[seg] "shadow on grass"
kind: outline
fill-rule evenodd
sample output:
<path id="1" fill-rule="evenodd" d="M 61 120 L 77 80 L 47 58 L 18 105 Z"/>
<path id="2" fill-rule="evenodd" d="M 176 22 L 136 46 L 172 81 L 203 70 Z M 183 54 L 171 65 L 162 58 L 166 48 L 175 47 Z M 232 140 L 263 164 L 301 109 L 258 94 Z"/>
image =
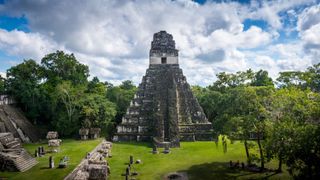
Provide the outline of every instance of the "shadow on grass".
<path id="1" fill-rule="evenodd" d="M 237 179 L 241 178 L 242 179 L 246 179 L 245 175 L 246 176 L 252 176 L 250 175 L 258 176 L 257 179 L 266 179 L 274 175 L 273 173 L 268 176 L 264 176 L 263 173 L 250 172 L 246 171 L 240 171 L 240 169 L 232 169 L 228 167 L 229 163 L 223 162 L 211 162 L 213 163 L 208 163 L 197 165 L 192 166 L 188 169 L 186 171 L 190 180 L 206 180 L 217 179 L 221 180 L 228 179 Z"/>
<path id="2" fill-rule="evenodd" d="M 142 146 L 150 148 L 152 148 L 152 143 L 148 142 L 113 142 L 113 144 L 118 144 L 127 145 L 138 146 Z"/>

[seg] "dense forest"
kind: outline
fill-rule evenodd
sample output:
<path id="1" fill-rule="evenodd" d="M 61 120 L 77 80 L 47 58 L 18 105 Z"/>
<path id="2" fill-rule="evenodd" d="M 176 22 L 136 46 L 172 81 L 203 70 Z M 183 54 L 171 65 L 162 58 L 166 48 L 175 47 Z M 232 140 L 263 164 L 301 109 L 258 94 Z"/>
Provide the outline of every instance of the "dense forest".
<path id="1" fill-rule="evenodd" d="M 1 78 L 0 92 L 13 96 L 17 102 L 19 107 L 24 111 L 26 116 L 35 124 L 49 130 L 57 130 L 59 134 L 65 137 L 76 136 L 80 127 L 101 127 L 104 134 L 108 136 L 112 133 L 116 123 L 120 121 L 134 95 L 136 88 L 131 81 L 124 81 L 120 86 L 114 86 L 110 83 L 106 82 L 101 82 L 97 77 L 93 77 L 92 80 L 88 80 L 89 74 L 89 69 L 86 65 L 79 63 L 73 54 L 65 54 L 62 50 L 46 55 L 39 64 L 34 60 L 25 60 L 21 63 L 8 69 L 6 78 Z"/>
<path id="2" fill-rule="evenodd" d="M 285 163 L 288 167 L 290 172 L 294 177 L 305 178 L 320 178 L 320 93 L 320 63 L 309 68 L 305 71 L 281 72 L 279 77 L 274 81 L 268 76 L 268 72 L 261 70 L 257 72 L 250 70 L 233 74 L 229 74 L 224 72 L 217 74 L 217 81 L 205 88 L 194 86 L 193 91 L 196 95 L 207 116 L 213 125 L 215 136 L 222 135 L 226 135 L 231 141 L 236 140 L 240 140 L 244 142 L 248 165 L 255 162 L 260 164 L 260 168 L 264 169 L 264 163 L 273 159 L 278 159 L 279 164 L 278 171 L 282 171 L 282 164 Z"/>
<path id="3" fill-rule="evenodd" d="M 223 135 L 223 142 L 227 139 L 243 141 L 248 163 L 258 163 L 263 170 L 264 164 L 272 159 L 278 159 L 279 165 L 278 171 L 282 171 L 282 164 L 286 164 L 291 174 L 296 177 L 316 178 L 320 176 L 320 83 L 320 63 L 310 67 L 304 71 L 281 72 L 276 81 L 270 78 L 267 71 L 262 70 L 255 72 L 250 69 L 244 72 L 230 73 L 224 72 L 217 74 L 217 80 L 207 87 L 193 86 L 192 89 L 208 118 L 213 125 L 214 131 L 213 135 L 217 140 L 219 135 Z M 130 81 L 124 81 L 120 86 L 115 86 L 108 82 L 102 82 L 96 77 L 89 80 L 89 67 L 79 63 L 73 54 L 67 54 L 62 51 L 58 51 L 47 55 L 39 63 L 30 59 L 8 69 L 6 78 L 0 76 L 0 93 L 13 96 L 22 110 L 33 123 L 51 130 L 57 130 L 64 137 L 76 136 L 80 127 L 101 127 L 106 136 L 110 137 L 114 131 L 117 123 L 119 123 L 136 91 L 137 87 Z"/>

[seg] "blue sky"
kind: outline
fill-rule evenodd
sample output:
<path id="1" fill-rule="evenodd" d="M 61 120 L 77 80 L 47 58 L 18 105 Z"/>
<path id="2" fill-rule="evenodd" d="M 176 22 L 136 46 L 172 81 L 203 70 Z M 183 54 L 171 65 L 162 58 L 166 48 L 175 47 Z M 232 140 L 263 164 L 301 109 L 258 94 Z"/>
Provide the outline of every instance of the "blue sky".
<path id="1" fill-rule="evenodd" d="M 97 0 L 88 1 L 84 0 L 54 1 L 45 0 L 41 1 L 33 0 L 26 1 L 12 0 L 0 0 L 0 74 L 4 75 L 7 69 L 21 62 L 25 59 L 34 59 L 39 62 L 44 55 L 59 50 L 75 54 L 79 61 L 88 65 L 92 76 L 97 76 L 101 79 L 117 84 L 124 80 L 131 79 L 138 85 L 148 65 L 148 53 L 153 34 L 161 30 L 165 30 L 173 35 L 179 50 L 180 64 L 190 84 L 210 85 L 215 79 L 215 75 L 221 71 L 234 72 L 245 70 L 250 68 L 254 70 L 265 69 L 275 79 L 280 71 L 302 70 L 320 61 L 320 5 L 318 0 L 271 1 L 218 1 L 164 0 L 150 1 L 146 0 L 136 1 Z"/>

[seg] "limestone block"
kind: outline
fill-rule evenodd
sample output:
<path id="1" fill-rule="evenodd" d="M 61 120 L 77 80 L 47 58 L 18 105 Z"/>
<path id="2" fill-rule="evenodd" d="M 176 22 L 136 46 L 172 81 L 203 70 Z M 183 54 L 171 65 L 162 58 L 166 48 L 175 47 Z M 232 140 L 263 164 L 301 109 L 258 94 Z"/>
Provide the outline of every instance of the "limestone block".
<path id="1" fill-rule="evenodd" d="M 52 139 L 48 141 L 48 146 L 51 147 L 56 147 L 60 146 L 60 145 L 62 141 L 61 139 Z"/>
<path id="2" fill-rule="evenodd" d="M 49 131 L 47 134 L 46 138 L 50 140 L 51 139 L 57 139 L 58 137 L 58 132 L 54 131 Z"/>

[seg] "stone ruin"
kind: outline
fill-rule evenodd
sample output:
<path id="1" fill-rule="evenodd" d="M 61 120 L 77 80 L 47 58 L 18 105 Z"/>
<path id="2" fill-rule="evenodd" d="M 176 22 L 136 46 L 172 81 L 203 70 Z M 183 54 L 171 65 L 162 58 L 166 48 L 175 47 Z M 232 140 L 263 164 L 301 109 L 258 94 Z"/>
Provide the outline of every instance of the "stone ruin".
<path id="1" fill-rule="evenodd" d="M 179 66 L 178 57 L 178 51 L 175 47 L 175 42 L 171 34 L 163 31 L 154 34 L 150 50 L 149 67 L 138 88 L 138 90 L 130 104 L 130 106 L 127 111 L 121 122 L 117 127 L 117 131 L 114 136 L 113 141 L 153 141 L 157 147 L 164 147 L 169 142 L 169 147 L 180 147 L 180 141 L 212 140 L 212 125 L 207 119 L 202 109 L 197 100 L 194 96 L 188 83 Z"/>
<path id="2" fill-rule="evenodd" d="M 59 135 L 58 137 L 58 132 L 54 131 L 49 131 L 47 134 L 46 138 L 49 140 L 54 139 L 58 139 Z"/>
<path id="3" fill-rule="evenodd" d="M 85 180 L 89 179 L 100 180 L 106 180 L 108 176 L 109 173 L 110 175 L 110 167 L 108 166 L 108 162 L 104 159 L 109 156 L 110 158 L 111 154 L 112 143 L 107 141 L 104 141 L 96 147 L 92 152 L 88 153 L 84 159 L 82 161 L 68 176 L 63 179 L 66 180 Z"/>
<path id="4" fill-rule="evenodd" d="M 26 171 L 31 168 L 38 163 L 35 158 L 32 157 L 25 149 L 21 147 L 20 141 L 18 138 L 14 138 L 13 134 L 11 133 L 0 133 L 0 170 L 3 171 L 19 171 L 23 172 Z"/>
<path id="5" fill-rule="evenodd" d="M 81 141 L 82 140 L 87 140 L 89 137 L 89 129 L 87 128 L 81 128 L 80 130 L 79 128 L 79 133 Z"/>
<path id="6" fill-rule="evenodd" d="M 12 133 L 15 138 L 19 138 L 23 143 L 37 142 L 40 139 L 39 130 L 31 123 L 29 121 L 23 114 L 22 111 L 15 107 L 16 106 L 9 104 L 14 102 L 11 100 L 2 100 L 1 98 L 2 103 L 0 106 L 0 133 L 3 133 L 8 132 Z M 3 98 L 3 96 L 0 97 Z"/>
<path id="7" fill-rule="evenodd" d="M 90 138 L 92 139 L 96 139 L 100 137 L 101 129 L 99 128 L 81 128 L 80 130 L 79 128 L 79 133 L 81 140 L 86 140 Z"/>
<path id="8" fill-rule="evenodd" d="M 47 137 L 48 141 L 49 152 L 58 152 L 60 151 L 60 147 L 62 140 L 57 138 L 60 136 L 58 136 L 58 132 L 54 131 L 49 131 L 47 134 L 46 139 Z"/>
<path id="9" fill-rule="evenodd" d="M 90 128 L 90 133 L 91 139 L 96 139 L 100 137 L 100 135 L 101 129 L 99 128 Z"/>

